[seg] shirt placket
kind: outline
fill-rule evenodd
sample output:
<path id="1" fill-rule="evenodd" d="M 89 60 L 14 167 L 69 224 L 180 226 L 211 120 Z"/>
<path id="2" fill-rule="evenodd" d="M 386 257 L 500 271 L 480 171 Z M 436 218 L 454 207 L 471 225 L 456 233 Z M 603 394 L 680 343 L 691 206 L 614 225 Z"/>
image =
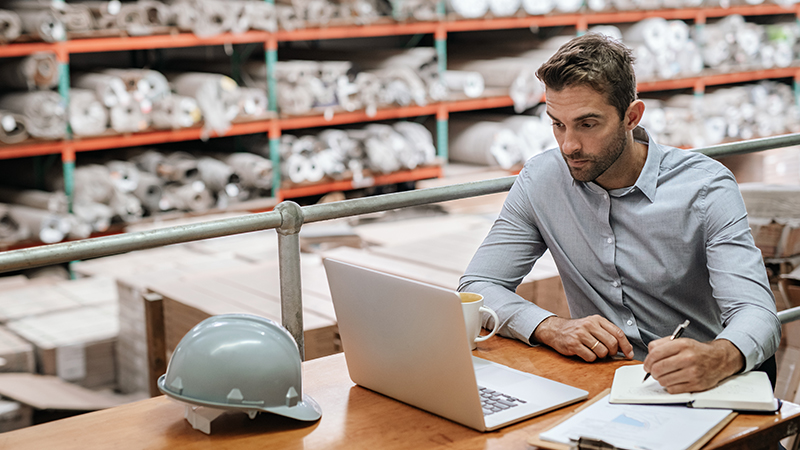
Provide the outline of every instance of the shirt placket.
<path id="1" fill-rule="evenodd" d="M 606 299 L 615 311 L 619 319 L 618 324 L 627 336 L 639 336 L 636 320 L 629 308 L 624 305 L 624 296 L 622 282 L 616 262 L 617 238 L 611 225 L 611 198 L 607 192 L 601 193 L 602 229 L 601 239 L 603 239 L 604 248 L 602 254 L 602 262 L 608 275 L 608 286 Z"/>

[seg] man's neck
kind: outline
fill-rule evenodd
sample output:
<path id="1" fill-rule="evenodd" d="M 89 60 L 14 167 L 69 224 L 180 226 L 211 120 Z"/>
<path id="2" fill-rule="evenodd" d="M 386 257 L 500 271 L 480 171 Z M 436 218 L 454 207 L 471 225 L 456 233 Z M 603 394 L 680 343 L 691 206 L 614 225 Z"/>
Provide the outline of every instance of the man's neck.
<path id="1" fill-rule="evenodd" d="M 615 163 L 605 172 L 594 181 L 606 190 L 611 190 L 623 188 L 631 186 L 635 184 L 639 177 L 646 161 L 648 152 L 648 145 L 634 140 L 632 132 L 628 134 L 629 143 L 626 149 Z"/>

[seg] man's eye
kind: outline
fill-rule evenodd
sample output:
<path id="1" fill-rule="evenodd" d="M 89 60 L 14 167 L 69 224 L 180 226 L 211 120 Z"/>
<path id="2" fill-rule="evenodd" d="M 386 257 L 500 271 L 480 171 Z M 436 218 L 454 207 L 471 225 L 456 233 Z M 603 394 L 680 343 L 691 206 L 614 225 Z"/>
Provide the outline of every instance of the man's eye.
<path id="1" fill-rule="evenodd" d="M 563 127 L 563 124 L 559 123 L 554 123 L 556 122 L 552 123 L 552 126 L 558 128 Z"/>

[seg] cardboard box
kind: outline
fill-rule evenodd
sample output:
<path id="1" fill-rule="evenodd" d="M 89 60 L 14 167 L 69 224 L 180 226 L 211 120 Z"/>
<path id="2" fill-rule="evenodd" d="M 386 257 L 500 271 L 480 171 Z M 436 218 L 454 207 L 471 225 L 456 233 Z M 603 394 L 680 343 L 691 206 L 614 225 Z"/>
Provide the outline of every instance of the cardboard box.
<path id="1" fill-rule="evenodd" d="M 95 305 L 112 304 L 117 302 L 117 293 L 113 279 L 106 277 L 94 277 L 75 280 L 64 280 L 56 282 L 40 283 L 32 282 L 16 289 L 0 290 L 0 322 L 5 322 L 31 316 L 72 309 L 88 305 Z"/>
<path id="2" fill-rule="evenodd" d="M 33 373 L 36 369 L 34 351 L 33 345 L 15 334 L 4 326 L 0 326 L 0 372 L 24 372 Z"/>
<path id="3" fill-rule="evenodd" d="M 0 400 L 0 433 L 1 433 L 27 427 L 33 425 L 33 408 L 27 405 L 12 401 Z"/>
<path id="4" fill-rule="evenodd" d="M 187 332 L 195 325 L 210 316 L 231 313 L 248 313 L 267 318 L 281 324 L 279 271 L 277 260 L 200 276 L 188 275 L 151 284 L 150 290 L 164 297 L 164 315 L 166 348 L 171 352 Z M 303 288 L 305 359 L 312 359 L 341 351 L 334 313 L 326 281 L 319 257 L 303 255 L 301 268 Z"/>
<path id="5" fill-rule="evenodd" d="M 34 345 L 37 363 L 37 372 L 46 375 L 54 375 L 88 388 L 115 387 L 116 383 L 115 358 L 115 348 L 118 332 L 118 313 L 116 305 L 90 306 L 25 318 L 9 322 L 8 328 Z"/>
<path id="6" fill-rule="evenodd" d="M 0 395 L 9 398 L 38 410 L 91 411 L 117 406 L 146 398 L 141 395 L 120 395 L 108 390 L 91 390 L 63 380 L 54 376 L 41 375 L 24 373 L 5 373 L 0 375 Z"/>

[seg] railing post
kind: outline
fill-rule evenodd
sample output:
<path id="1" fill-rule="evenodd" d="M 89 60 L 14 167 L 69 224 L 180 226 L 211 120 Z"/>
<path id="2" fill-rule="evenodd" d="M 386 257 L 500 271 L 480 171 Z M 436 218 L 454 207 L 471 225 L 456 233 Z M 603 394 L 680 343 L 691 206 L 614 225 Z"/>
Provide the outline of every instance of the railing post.
<path id="1" fill-rule="evenodd" d="M 278 204 L 274 209 L 281 214 L 282 224 L 277 228 L 278 236 L 278 250 L 280 277 L 281 307 L 282 324 L 292 335 L 297 343 L 300 353 L 301 360 L 304 360 L 303 311 L 302 300 L 302 291 L 300 261 L 300 254 L 299 233 L 304 220 L 303 211 L 299 205 L 290 201 L 285 201 Z"/>

